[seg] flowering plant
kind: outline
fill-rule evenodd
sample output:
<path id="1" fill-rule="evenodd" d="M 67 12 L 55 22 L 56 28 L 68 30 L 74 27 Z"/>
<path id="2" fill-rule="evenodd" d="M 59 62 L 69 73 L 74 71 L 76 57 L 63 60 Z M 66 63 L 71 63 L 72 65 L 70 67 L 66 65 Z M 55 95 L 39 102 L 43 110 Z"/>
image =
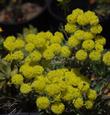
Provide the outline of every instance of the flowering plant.
<path id="1" fill-rule="evenodd" d="M 107 66 L 109 66 L 109 62 L 107 58 L 109 54 L 109 50 L 108 52 L 105 51 L 104 46 L 106 43 L 106 39 L 102 36 L 100 34 L 102 31 L 102 27 L 99 23 L 99 19 L 98 18 L 95 14 L 95 13 L 90 11 L 84 12 L 82 10 L 78 9 L 74 10 L 73 10 L 72 14 L 68 15 L 67 18 L 67 24 L 65 26 L 65 30 L 67 33 L 68 39 L 67 43 L 68 45 L 72 50 L 74 52 L 73 55 L 72 54 L 74 60 L 78 60 L 76 62 L 82 65 L 89 64 L 90 64 L 90 67 L 92 63 L 95 64 L 96 63 L 100 64 L 104 64 L 104 68 L 106 66 L 108 68 Z M 101 73 L 100 73 L 100 77 L 105 75 L 101 75 Z M 94 68 L 89 67 L 89 68 L 94 69 Z M 96 73 L 96 70 L 95 72 L 92 73 Z"/>
<path id="2" fill-rule="evenodd" d="M 93 75 L 98 79 L 102 79 L 102 81 L 105 76 L 107 83 L 107 79 L 110 72 L 109 68 L 110 64 L 110 52 L 105 50 L 104 46 L 107 40 L 102 36 L 100 34 L 102 30 L 102 26 L 99 24 L 99 20 L 97 16 L 96 16 L 94 12 L 88 11 L 84 12 L 83 10 L 79 9 L 75 9 L 71 14 L 67 16 L 67 23 L 64 28 L 62 32 L 56 32 L 53 34 L 49 31 L 46 32 L 32 33 L 19 37 L 9 36 L 3 41 L 4 48 L 8 51 L 7 55 L 0 59 L 6 64 L 10 64 L 9 68 L 12 68 L 8 72 L 8 78 L 5 83 L 16 88 L 18 97 L 20 98 L 20 96 L 27 98 L 31 95 L 30 101 L 36 104 L 36 109 L 45 111 L 50 114 L 54 113 L 55 114 L 62 114 L 69 111 L 70 112 L 77 113 L 81 110 L 90 109 L 94 108 L 94 104 L 98 96 L 102 94 L 101 90 L 102 84 L 100 86 L 97 91 L 97 82 L 93 88 L 91 80 Z M 5 74 L 1 74 L 2 78 L 3 78 Z M 2 85 L 1 89 L 4 87 Z M 3 70 L 3 67 L 0 68 Z M 100 67 L 101 65 L 101 71 Z"/>

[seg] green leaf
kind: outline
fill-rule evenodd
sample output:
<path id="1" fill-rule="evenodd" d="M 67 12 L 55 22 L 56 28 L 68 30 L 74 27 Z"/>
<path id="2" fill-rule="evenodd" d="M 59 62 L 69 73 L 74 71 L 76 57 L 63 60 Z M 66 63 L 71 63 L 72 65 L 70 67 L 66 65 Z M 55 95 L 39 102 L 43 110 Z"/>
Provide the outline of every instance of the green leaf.
<path id="1" fill-rule="evenodd" d="M 0 81 L 6 80 L 5 79 L 5 75 L 4 74 L 0 72 Z"/>
<path id="2" fill-rule="evenodd" d="M 28 34 L 36 34 L 38 31 L 36 27 L 35 29 L 35 27 L 31 25 L 30 24 L 28 28 L 24 28 L 23 31 L 23 35 L 26 36 Z"/>

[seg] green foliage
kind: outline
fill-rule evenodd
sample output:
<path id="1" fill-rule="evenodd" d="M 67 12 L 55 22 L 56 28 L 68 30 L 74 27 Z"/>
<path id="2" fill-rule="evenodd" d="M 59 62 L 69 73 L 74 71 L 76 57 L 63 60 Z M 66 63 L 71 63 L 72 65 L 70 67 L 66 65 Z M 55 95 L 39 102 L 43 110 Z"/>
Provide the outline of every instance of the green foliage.
<path id="1" fill-rule="evenodd" d="M 35 26 L 29 25 L 29 27 L 23 29 L 23 34 L 24 36 L 28 34 L 36 34 L 38 32 L 37 28 L 33 27 Z"/>
<path id="2" fill-rule="evenodd" d="M 0 90 L 3 86 L 4 88 L 4 85 L 7 85 L 7 83 L 10 77 L 11 73 L 11 67 L 10 63 L 8 63 L 0 59 Z"/>
<path id="3" fill-rule="evenodd" d="M 107 17 L 109 14 L 110 16 L 110 4 L 106 3 L 99 3 L 96 8 L 97 9 L 94 9 L 96 13 L 100 16 Z"/>
<path id="4" fill-rule="evenodd" d="M 20 33 L 17 34 L 17 36 L 21 38 L 26 36 L 28 34 L 37 34 L 38 32 L 37 28 L 32 25 L 28 25 L 30 26 L 23 28 L 22 34 Z"/>

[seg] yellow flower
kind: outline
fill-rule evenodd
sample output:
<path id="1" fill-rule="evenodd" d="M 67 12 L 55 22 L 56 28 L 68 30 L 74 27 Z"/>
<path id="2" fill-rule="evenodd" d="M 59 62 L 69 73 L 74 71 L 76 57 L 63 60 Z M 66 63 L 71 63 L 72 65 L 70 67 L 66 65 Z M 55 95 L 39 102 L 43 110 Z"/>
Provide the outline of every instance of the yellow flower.
<path id="1" fill-rule="evenodd" d="M 89 83 L 82 81 L 79 83 L 78 84 L 78 89 L 83 92 L 87 92 L 90 87 Z"/>
<path id="2" fill-rule="evenodd" d="M 54 35 L 59 37 L 59 38 L 63 40 L 64 39 L 64 35 L 60 32 L 55 32 L 55 34 Z"/>
<path id="3" fill-rule="evenodd" d="M 19 40 L 18 38 L 15 42 L 15 48 L 18 49 L 23 48 L 25 44 L 23 40 L 19 38 Z"/>
<path id="4" fill-rule="evenodd" d="M 31 86 L 29 84 L 23 83 L 20 88 L 20 92 L 24 94 L 27 94 L 31 92 L 32 90 Z"/>
<path id="5" fill-rule="evenodd" d="M 84 40 L 84 36 L 85 32 L 82 30 L 78 30 L 74 33 L 74 37 L 79 40 Z"/>
<path id="6" fill-rule="evenodd" d="M 47 39 L 48 35 L 49 33 L 50 35 L 50 32 L 48 33 L 41 31 L 42 32 L 38 32 L 36 36 L 37 39 L 38 37 L 41 38 L 41 37 L 45 39 Z"/>
<path id="7" fill-rule="evenodd" d="M 36 75 L 40 75 L 44 72 L 44 68 L 43 67 L 39 65 L 35 65 L 33 68 L 33 74 Z"/>
<path id="8" fill-rule="evenodd" d="M 104 49 L 103 45 L 102 45 L 98 43 L 96 43 L 95 46 L 96 51 L 101 52 L 105 51 L 104 50 Z"/>
<path id="9" fill-rule="evenodd" d="M 71 14 L 67 16 L 67 21 L 69 24 L 73 24 L 76 23 L 77 19 L 77 15 L 75 15 Z"/>
<path id="10" fill-rule="evenodd" d="M 103 56 L 103 62 L 108 66 L 110 66 L 110 51 L 107 51 Z"/>
<path id="11" fill-rule="evenodd" d="M 16 75 L 12 76 L 11 81 L 11 83 L 17 85 L 21 85 L 23 82 L 23 76 L 20 74 L 14 74 Z"/>
<path id="12" fill-rule="evenodd" d="M 95 46 L 95 44 L 93 40 L 86 40 L 82 43 L 82 47 L 86 50 L 92 50 Z"/>
<path id="13" fill-rule="evenodd" d="M 14 36 L 8 36 L 6 39 L 6 41 L 14 42 L 16 39 Z"/>
<path id="14" fill-rule="evenodd" d="M 68 58 L 71 54 L 71 52 L 68 46 L 63 46 L 61 49 L 61 54 L 59 54 L 63 57 Z"/>
<path id="15" fill-rule="evenodd" d="M 68 15 L 67 18 L 67 22 L 71 24 L 73 24 L 77 22 L 77 18 L 78 16 L 83 14 L 83 10 L 76 8 L 78 9 L 73 10 L 72 13 L 73 14 Z"/>
<path id="16" fill-rule="evenodd" d="M 16 38 L 13 36 L 8 36 L 4 42 L 3 43 L 4 47 L 8 50 L 11 51 L 15 50 L 15 43 L 14 43 Z"/>
<path id="17" fill-rule="evenodd" d="M 81 97 L 81 92 L 76 88 L 71 87 L 73 86 L 67 86 L 67 90 L 63 95 L 62 99 L 68 101 L 70 101 L 76 98 Z"/>
<path id="18" fill-rule="evenodd" d="M 83 50 L 78 50 L 75 55 L 76 59 L 80 61 L 82 61 L 86 60 L 87 56 L 87 52 Z"/>
<path id="19" fill-rule="evenodd" d="M 53 71 L 49 71 L 47 74 L 47 77 L 50 79 L 52 79 L 58 76 L 59 76 L 59 72 L 55 72 L 58 70 L 51 70 Z M 62 75 L 62 74 L 61 73 L 61 75 Z"/>
<path id="20" fill-rule="evenodd" d="M 51 106 L 51 110 L 53 113 L 58 115 L 63 113 L 65 109 L 65 105 L 62 103 L 55 103 L 57 104 L 52 104 Z"/>
<path id="21" fill-rule="evenodd" d="M 51 49 L 51 51 L 55 54 L 59 54 L 61 50 L 61 45 L 57 43 L 55 43 L 51 45 L 47 48 L 50 49 Z"/>
<path id="22" fill-rule="evenodd" d="M 90 23 L 92 25 L 97 25 L 99 23 L 99 19 L 98 16 L 94 15 L 95 16 L 89 17 L 91 18 Z"/>
<path id="23" fill-rule="evenodd" d="M 93 107 L 93 101 L 89 100 L 87 100 L 86 102 L 85 100 L 85 105 L 86 109 L 92 109 Z"/>
<path id="24" fill-rule="evenodd" d="M 47 40 L 43 49 L 44 51 L 44 49 L 49 47 L 50 46 L 50 42 L 51 41 Z"/>
<path id="25" fill-rule="evenodd" d="M 87 40 L 95 38 L 94 37 L 94 35 L 93 34 L 89 32 L 85 32 L 84 35 L 84 39 Z"/>
<path id="26" fill-rule="evenodd" d="M 30 57 L 32 62 L 37 62 L 41 60 L 42 56 L 40 52 L 36 50 L 35 50 L 28 56 Z"/>
<path id="27" fill-rule="evenodd" d="M 47 95 L 52 96 L 53 96 L 60 93 L 60 87 L 56 84 L 49 84 L 51 85 L 47 85 L 45 90 L 47 94 Z"/>
<path id="28" fill-rule="evenodd" d="M 83 15 L 79 15 L 77 19 L 77 23 L 82 26 L 84 26 L 88 24 L 89 24 L 89 22 L 85 15 L 86 14 L 81 14 Z"/>
<path id="29" fill-rule="evenodd" d="M 66 86 L 66 82 L 62 81 L 59 81 L 58 86 L 60 87 L 61 91 L 65 91 L 67 87 Z"/>
<path id="30" fill-rule="evenodd" d="M 60 69 L 56 70 L 54 70 L 47 73 L 47 76 L 50 81 L 54 82 L 58 82 L 59 81 L 60 82 L 61 81 L 64 74 L 64 70 Z M 65 71 L 66 71 L 66 70 L 65 69 Z"/>
<path id="31" fill-rule="evenodd" d="M 72 24 L 67 23 L 65 26 L 65 31 L 69 33 L 73 33 L 77 30 L 77 26 Z"/>
<path id="32" fill-rule="evenodd" d="M 13 58 L 12 54 L 7 54 L 4 58 L 4 60 L 9 62 L 13 60 Z"/>
<path id="33" fill-rule="evenodd" d="M 73 100 L 74 107 L 77 109 L 81 109 L 79 108 L 83 107 L 84 103 L 82 98 L 78 98 L 75 100 Z"/>
<path id="34" fill-rule="evenodd" d="M 95 40 L 95 43 L 102 44 L 100 45 L 105 45 L 106 43 L 106 38 L 105 38 L 102 36 L 100 36 L 98 35 Z"/>
<path id="35" fill-rule="evenodd" d="M 74 91 L 73 93 L 66 92 L 62 98 L 63 100 L 67 101 L 71 101 L 73 99 L 73 95 Z"/>
<path id="36" fill-rule="evenodd" d="M 91 11 L 87 11 L 86 13 L 85 11 L 85 16 L 87 19 L 88 20 L 89 20 L 90 25 L 95 25 L 99 23 L 99 19 L 95 14 L 95 13 Z"/>
<path id="37" fill-rule="evenodd" d="M 77 8 L 72 11 L 72 15 L 78 16 L 84 13 L 82 9 Z"/>
<path id="38" fill-rule="evenodd" d="M 21 66 L 19 71 L 23 74 L 25 78 L 26 78 L 30 79 L 36 76 L 33 76 L 33 68 L 27 64 L 25 64 Z"/>
<path id="39" fill-rule="evenodd" d="M 44 47 L 45 43 L 46 43 L 46 39 L 43 37 L 39 35 L 38 36 L 37 34 L 35 39 L 33 39 L 33 44 L 34 44 L 36 48 L 40 48 Z"/>
<path id="40" fill-rule="evenodd" d="M 29 52 L 31 52 L 35 49 L 35 45 L 33 43 L 29 43 L 25 45 L 25 50 Z"/>
<path id="41" fill-rule="evenodd" d="M 51 37 L 50 42 L 51 44 L 56 43 L 60 44 L 62 42 L 62 38 L 61 37 L 57 35 L 58 36 L 54 35 L 55 36 Z"/>
<path id="42" fill-rule="evenodd" d="M 16 60 L 22 60 L 24 57 L 24 55 L 22 51 L 20 49 L 19 51 L 15 51 L 12 55 L 13 59 Z"/>
<path id="43" fill-rule="evenodd" d="M 89 89 L 87 96 L 88 96 L 88 99 L 93 100 L 95 100 L 97 98 L 97 94 L 95 90 Z"/>
<path id="44" fill-rule="evenodd" d="M 80 80 L 75 73 L 71 72 L 66 72 L 65 75 L 65 82 L 70 85 L 75 86 L 77 86 L 79 81 L 80 81 Z"/>
<path id="45" fill-rule="evenodd" d="M 43 57 L 47 60 L 49 60 L 53 59 L 55 55 L 53 51 L 50 49 L 46 49 L 43 53 Z"/>
<path id="46" fill-rule="evenodd" d="M 39 109 L 48 109 L 50 104 L 50 102 L 48 98 L 43 96 L 42 97 L 38 97 L 36 101 L 36 104 Z"/>
<path id="47" fill-rule="evenodd" d="M 97 51 L 93 50 L 94 51 L 90 52 L 89 57 L 92 61 L 99 61 L 101 58 L 101 53 Z"/>
<path id="48" fill-rule="evenodd" d="M 46 40 L 50 40 L 53 35 L 50 31 L 47 31 L 45 34 L 45 36 Z"/>
<path id="49" fill-rule="evenodd" d="M 33 43 L 33 40 L 36 39 L 36 35 L 34 34 L 29 34 L 27 35 L 26 35 L 25 39 L 27 43 Z"/>
<path id="50" fill-rule="evenodd" d="M 84 13 L 89 17 L 90 16 L 94 16 L 95 14 L 95 12 L 89 10 Z"/>
<path id="51" fill-rule="evenodd" d="M 80 43 L 80 41 L 73 36 L 71 36 L 68 40 L 67 45 L 68 43 L 68 47 L 69 45 L 72 49 L 73 48 L 79 45 Z"/>
<path id="52" fill-rule="evenodd" d="M 44 89 L 46 85 L 45 79 L 39 79 L 41 80 L 36 80 L 32 83 L 32 87 L 36 90 L 34 91 L 41 92 L 44 90 Z"/>
<path id="53" fill-rule="evenodd" d="M 92 26 L 90 30 L 93 34 L 100 34 L 102 31 L 102 27 L 99 23 L 98 25 Z"/>

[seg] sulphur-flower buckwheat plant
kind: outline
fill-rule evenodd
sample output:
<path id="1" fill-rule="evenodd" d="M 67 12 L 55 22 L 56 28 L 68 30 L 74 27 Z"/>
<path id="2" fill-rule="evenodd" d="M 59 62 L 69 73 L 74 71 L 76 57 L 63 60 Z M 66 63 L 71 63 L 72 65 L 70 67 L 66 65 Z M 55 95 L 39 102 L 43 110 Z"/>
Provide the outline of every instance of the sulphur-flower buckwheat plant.
<path id="1" fill-rule="evenodd" d="M 105 51 L 107 50 L 103 48 L 106 43 L 106 40 L 101 34 L 103 28 L 99 23 L 99 19 L 94 12 L 90 11 L 83 12 L 83 10 L 76 8 L 78 9 L 73 10 L 72 13 L 67 16 L 67 23 L 64 27 L 64 30 L 61 32 L 58 31 L 52 34 L 50 31 L 34 33 L 28 33 L 24 36 L 20 37 L 8 36 L 3 42 L 3 47 L 8 53 L 0 59 L 7 64 L 4 65 L 0 66 L 1 77 L 8 75 L 7 81 L 9 86 L 15 87 L 18 92 L 18 97 L 22 96 L 34 104 L 36 108 L 36 110 L 58 115 L 63 114 L 68 111 L 79 111 L 83 109 L 86 110 L 93 109 L 98 96 L 101 94 L 102 87 L 107 80 L 104 80 L 109 76 L 110 70 L 109 71 L 110 61 L 110 51 Z M 10 65 L 8 70 L 4 73 L 6 65 Z M 95 80 L 102 83 L 94 82 Z M 93 82 L 91 79 L 94 77 Z M 103 78 L 105 77 L 103 82 Z"/>
<path id="2" fill-rule="evenodd" d="M 84 79 L 83 80 L 79 73 L 79 75 L 77 75 L 72 69 L 71 71 L 66 68 L 61 68 L 63 69 L 52 70 L 46 73 L 40 73 L 43 75 L 35 75 L 33 80 L 29 80 L 31 81 L 26 83 L 25 80 L 29 77 L 25 77 L 25 75 L 21 80 L 21 75 L 19 74 L 14 74 L 16 75 L 12 76 L 12 80 L 11 83 L 16 85 L 20 85 L 20 93 L 24 94 L 28 94 L 34 91 L 34 93 L 38 95 L 37 97 L 36 95 L 36 106 L 39 108 L 37 109 L 45 110 L 49 110 L 49 109 L 55 114 L 61 114 L 66 110 L 64 101 L 65 102 L 66 102 L 68 106 L 69 107 L 68 103 L 69 104 L 70 102 L 74 108 L 75 107 L 77 109 L 84 107 L 87 109 L 91 109 L 95 100 L 97 96 L 97 92 L 94 90 L 90 88 L 90 83 L 88 80 Z M 83 92 L 87 96 L 87 100 L 84 99 Z M 92 104 L 89 107 L 88 103 Z M 90 101 L 90 102 L 88 101 L 89 99 Z M 24 82 L 23 80 L 24 78 Z"/>
<path id="3" fill-rule="evenodd" d="M 96 73 L 100 75 L 97 76 L 106 76 L 102 73 L 100 74 L 97 72 L 98 70 L 99 72 L 98 67 L 95 66 L 98 64 L 98 65 L 102 65 L 102 66 L 107 68 L 108 65 L 109 67 L 109 52 L 107 55 L 105 50 L 104 47 L 105 43 L 106 45 L 106 38 L 105 38 L 101 35 L 100 35 L 103 29 L 99 22 L 99 18 L 98 17 L 94 12 L 90 11 L 84 11 L 78 8 L 74 10 L 73 9 L 72 13 L 67 16 L 67 22 L 64 28 L 64 32 L 65 30 L 68 36 L 67 45 L 73 53 L 71 53 L 71 58 L 69 58 L 71 62 L 73 61 L 72 65 L 70 66 L 76 66 L 76 62 L 81 68 L 81 70 L 82 72 L 85 67 L 89 67 L 85 71 L 89 74 L 87 71 L 92 71 L 93 74 Z M 92 70 L 87 70 L 90 68 Z M 96 69 L 94 68 L 96 67 Z"/>

